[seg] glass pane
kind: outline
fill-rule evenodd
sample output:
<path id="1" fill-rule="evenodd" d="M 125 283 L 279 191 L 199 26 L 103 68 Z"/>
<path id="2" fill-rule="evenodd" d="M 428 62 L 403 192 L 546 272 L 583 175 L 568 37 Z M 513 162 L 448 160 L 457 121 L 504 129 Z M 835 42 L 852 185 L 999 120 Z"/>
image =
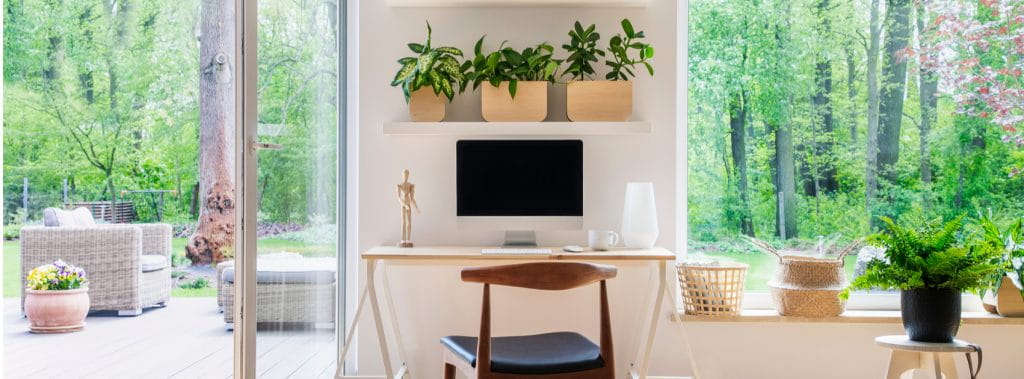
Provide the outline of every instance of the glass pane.
<path id="1" fill-rule="evenodd" d="M 215 34 L 233 42 L 233 31 L 218 29 L 235 22 L 222 17 L 234 14 L 232 1 L 78 0 L 4 1 L 4 330 L 4 378 L 88 376 L 137 378 L 152 377 L 227 377 L 232 374 L 233 338 L 219 309 L 218 278 L 209 256 L 191 261 L 185 252 L 206 203 L 210 167 L 218 168 L 226 178 L 234 175 L 232 161 L 201 163 L 201 150 L 225 151 L 230 158 L 232 146 L 204 146 L 209 140 L 199 137 L 214 129 L 233 141 L 234 124 L 201 122 L 207 86 L 216 82 L 224 93 L 234 93 L 230 80 L 206 79 L 200 47 L 217 45 Z M 58 334 L 29 334 L 30 323 L 38 320 L 26 299 L 28 319 L 21 317 L 21 298 L 29 269 L 59 260 L 83 269 L 88 280 L 89 311 L 82 331 Z M 222 121 L 233 119 L 234 106 L 230 104 L 219 109 Z M 59 210 L 77 209 L 78 213 L 66 214 Z M 223 189 L 230 196 L 233 190 L 230 185 Z"/>
<path id="2" fill-rule="evenodd" d="M 776 259 L 751 247 L 744 235 L 767 241 L 775 247 L 805 254 L 816 254 L 820 243 L 842 245 L 881 229 L 881 216 L 909 222 L 992 212 L 999 219 L 1010 219 L 1024 208 L 1020 178 L 1020 106 L 1013 94 L 1020 90 L 1018 63 L 1005 63 L 1006 52 L 1019 48 L 1004 38 L 1007 20 L 975 1 L 911 2 L 898 3 L 872 0 L 815 0 L 755 2 L 732 0 L 689 1 L 688 164 L 689 245 L 692 256 L 749 262 L 748 290 L 765 290 Z M 856 256 L 845 258 L 848 274 L 856 272 Z"/>
<path id="3" fill-rule="evenodd" d="M 288 0 L 259 0 L 258 5 L 258 139 L 262 142 L 281 144 L 281 150 L 261 150 L 258 159 L 258 220 L 256 372 L 258 376 L 272 378 L 286 377 L 307 378 L 333 376 L 336 356 L 335 324 L 340 277 L 337 272 L 338 254 L 337 174 L 338 170 L 338 102 L 337 92 L 339 23 L 336 2 L 299 2 Z"/>

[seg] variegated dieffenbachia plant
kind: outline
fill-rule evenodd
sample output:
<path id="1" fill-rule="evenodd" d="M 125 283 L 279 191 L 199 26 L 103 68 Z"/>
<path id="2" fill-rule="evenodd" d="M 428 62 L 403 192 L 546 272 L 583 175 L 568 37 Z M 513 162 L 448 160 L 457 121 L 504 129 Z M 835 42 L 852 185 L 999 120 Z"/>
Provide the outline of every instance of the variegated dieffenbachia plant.
<path id="1" fill-rule="evenodd" d="M 425 44 L 413 43 L 407 44 L 411 51 L 420 55 L 409 57 L 405 57 L 398 60 L 401 67 L 391 82 L 391 86 L 400 86 L 408 104 L 412 93 L 424 87 L 430 87 L 435 94 L 444 94 L 450 102 L 454 99 L 456 86 L 461 94 L 465 90 L 466 80 L 466 70 L 469 66 L 464 66 L 460 64 L 459 58 L 463 56 L 463 52 L 457 48 L 448 46 L 440 47 L 433 47 L 431 39 L 432 29 L 428 21 L 427 26 L 428 35 Z"/>

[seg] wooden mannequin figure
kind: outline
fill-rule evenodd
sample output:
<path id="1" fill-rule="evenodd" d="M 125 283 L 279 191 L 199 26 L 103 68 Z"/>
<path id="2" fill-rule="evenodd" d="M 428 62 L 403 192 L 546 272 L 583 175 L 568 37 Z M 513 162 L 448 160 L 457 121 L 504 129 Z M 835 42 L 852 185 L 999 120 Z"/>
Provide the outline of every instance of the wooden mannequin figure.
<path id="1" fill-rule="evenodd" d="M 401 205 L 402 217 L 402 235 L 401 240 L 398 245 L 400 247 L 414 247 L 411 240 L 412 220 L 412 209 L 415 208 L 416 212 L 421 213 L 415 199 L 415 185 L 408 181 L 410 173 L 408 169 L 404 169 L 402 173 L 403 182 L 397 185 L 398 200 Z"/>

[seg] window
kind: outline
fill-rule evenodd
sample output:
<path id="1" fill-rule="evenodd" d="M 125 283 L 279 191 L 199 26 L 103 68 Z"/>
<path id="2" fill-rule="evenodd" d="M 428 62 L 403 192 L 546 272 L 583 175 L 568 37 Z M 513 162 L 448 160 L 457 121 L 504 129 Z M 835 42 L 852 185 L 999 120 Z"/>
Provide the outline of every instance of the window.
<path id="1" fill-rule="evenodd" d="M 688 242 L 690 257 L 704 257 L 748 263 L 747 291 L 764 291 L 774 269 L 774 258 L 752 248 L 741 236 L 751 236 L 790 250 L 814 251 L 821 242 L 835 240 L 839 246 L 878 230 L 881 215 L 896 219 L 933 218 L 992 211 L 996 214 L 1018 214 L 1023 207 L 1024 182 L 1015 175 L 1022 162 L 1016 130 L 1024 116 L 1019 93 L 1024 37 L 1020 37 L 1020 2 L 950 0 L 939 2 L 857 0 L 803 0 L 791 1 L 695 0 L 689 4 L 688 131 Z M 856 257 L 846 257 L 848 278 L 855 273 Z M 963 25 L 977 25 L 992 33 L 967 36 L 973 30 Z"/>

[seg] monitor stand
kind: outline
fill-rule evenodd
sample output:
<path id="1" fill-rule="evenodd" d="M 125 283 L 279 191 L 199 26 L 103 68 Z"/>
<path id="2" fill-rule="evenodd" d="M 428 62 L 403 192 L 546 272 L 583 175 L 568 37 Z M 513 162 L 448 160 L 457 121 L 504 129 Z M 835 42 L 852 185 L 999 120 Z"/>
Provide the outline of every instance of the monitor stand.
<path id="1" fill-rule="evenodd" d="M 537 247 L 535 231 L 505 231 L 505 239 L 503 247 Z"/>

